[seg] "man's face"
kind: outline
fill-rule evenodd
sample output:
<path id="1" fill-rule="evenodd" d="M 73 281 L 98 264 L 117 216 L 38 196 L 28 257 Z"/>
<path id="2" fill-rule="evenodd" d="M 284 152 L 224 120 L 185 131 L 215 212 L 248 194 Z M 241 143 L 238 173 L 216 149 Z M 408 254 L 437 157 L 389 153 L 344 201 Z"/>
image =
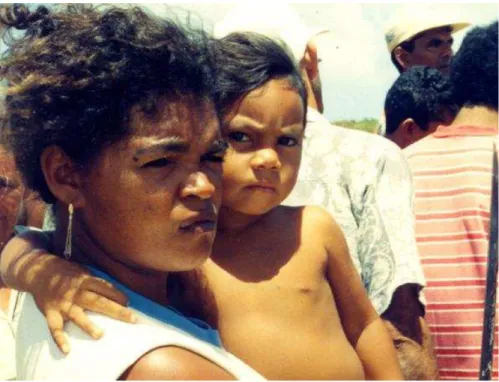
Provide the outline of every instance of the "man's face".
<path id="1" fill-rule="evenodd" d="M 221 139 L 218 120 L 212 103 L 192 100 L 175 101 L 159 100 L 157 115 L 147 116 L 137 108 L 131 112 L 131 136 L 104 149 L 84 178 L 82 190 L 84 197 L 84 206 L 77 210 L 77 222 L 82 241 L 90 238 L 110 257 L 117 261 L 143 270 L 172 271 L 190 270 L 202 264 L 210 254 L 216 230 L 216 220 L 221 198 L 222 164 L 225 147 Z"/>
<path id="2" fill-rule="evenodd" d="M 448 73 L 450 61 L 453 55 L 452 47 L 453 41 L 450 28 L 446 27 L 442 28 L 431 29 L 424 32 L 414 39 L 414 50 L 411 52 L 407 52 L 406 61 L 406 70 L 415 65 L 425 65 L 439 70 L 443 73 Z"/>

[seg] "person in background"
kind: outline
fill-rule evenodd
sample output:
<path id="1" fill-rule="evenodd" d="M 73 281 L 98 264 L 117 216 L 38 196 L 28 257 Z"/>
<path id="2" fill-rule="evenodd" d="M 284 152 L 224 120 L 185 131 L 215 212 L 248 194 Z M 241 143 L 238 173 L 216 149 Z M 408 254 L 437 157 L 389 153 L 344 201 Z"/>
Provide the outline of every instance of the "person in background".
<path id="1" fill-rule="evenodd" d="M 372 304 L 384 320 L 392 335 L 405 379 L 435 379 L 437 375 L 431 340 L 424 321 L 424 306 L 420 299 L 420 292 L 425 283 L 415 243 L 411 180 L 408 165 L 400 149 L 390 141 L 375 135 L 334 126 L 323 116 L 322 88 L 318 63 L 318 48 L 312 38 L 323 29 L 312 30 L 306 27 L 296 13 L 288 5 L 279 3 L 262 6 L 241 4 L 235 6 L 214 29 L 215 37 L 223 37 L 233 32 L 257 32 L 285 42 L 292 52 L 301 72 L 308 90 L 307 122 L 303 144 L 302 161 L 296 186 L 283 204 L 292 206 L 309 205 L 319 205 L 325 208 L 336 220 L 344 233 L 352 260 L 362 280 Z"/>
<path id="2" fill-rule="evenodd" d="M 418 247 L 427 281 L 427 322 L 436 342 L 436 351 L 441 379 L 479 379 L 479 372 L 489 234 L 493 151 L 497 149 L 498 121 L 498 22 L 485 27 L 476 27 L 465 36 L 461 47 L 451 64 L 450 79 L 459 110 L 452 124 L 448 126 L 439 126 L 434 133 L 406 148 L 404 152 L 407 157 L 414 177 L 416 225 Z M 498 380 L 498 337 L 496 324 L 492 379 Z"/>
<path id="3" fill-rule="evenodd" d="M 392 62 L 400 74 L 417 64 L 431 67 L 448 74 L 449 67 L 453 54 L 452 46 L 453 42 L 452 34 L 470 25 L 466 22 L 455 20 L 447 14 L 436 9 L 434 5 L 420 4 L 401 5 L 391 18 L 385 28 L 385 39 Z"/>
<path id="4" fill-rule="evenodd" d="M 0 145 L 0 249 L 3 249 L 8 240 L 14 235 L 14 226 L 21 212 L 24 189 L 19 172 L 17 170 L 13 156 L 3 145 Z M 20 312 L 22 304 L 22 294 L 6 286 L 1 277 L 0 279 L 0 380 L 11 380 L 16 378 L 15 349 L 15 334 L 19 320 Z"/>
<path id="5" fill-rule="evenodd" d="M 455 106 L 449 79 L 436 69 L 423 66 L 415 66 L 401 74 L 389 90 L 385 99 L 386 137 L 403 149 L 417 141 L 434 132 L 438 125 L 446 125 L 451 123 L 455 115 Z"/>

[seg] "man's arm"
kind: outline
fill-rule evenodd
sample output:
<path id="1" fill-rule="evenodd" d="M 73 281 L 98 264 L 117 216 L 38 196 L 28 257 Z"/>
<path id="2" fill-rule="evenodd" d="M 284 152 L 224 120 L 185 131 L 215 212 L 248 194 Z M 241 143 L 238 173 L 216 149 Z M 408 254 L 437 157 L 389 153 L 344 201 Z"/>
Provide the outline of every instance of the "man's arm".
<path id="1" fill-rule="evenodd" d="M 439 378 L 439 374 L 434 349 L 433 341 L 431 335 L 424 319 L 424 308 L 419 299 L 419 295 L 420 286 L 415 284 L 408 284 L 398 287 L 393 296 L 392 301 L 389 308 L 381 315 L 392 337 L 403 373 L 406 380 L 435 380 Z"/>

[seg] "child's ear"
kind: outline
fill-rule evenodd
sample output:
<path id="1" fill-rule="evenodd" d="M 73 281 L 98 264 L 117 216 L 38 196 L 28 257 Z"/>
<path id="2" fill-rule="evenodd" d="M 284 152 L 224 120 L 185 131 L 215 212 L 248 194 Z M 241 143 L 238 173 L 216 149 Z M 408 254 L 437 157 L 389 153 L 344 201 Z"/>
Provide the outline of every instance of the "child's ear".
<path id="1" fill-rule="evenodd" d="M 315 80 L 318 75 L 319 71 L 317 49 L 316 45 L 312 42 L 308 42 L 306 48 L 304 57 L 302 63 L 310 81 Z"/>
<path id="2" fill-rule="evenodd" d="M 81 187 L 83 183 L 83 174 L 82 167 L 72 161 L 60 147 L 56 146 L 49 146 L 43 152 L 40 158 L 40 164 L 48 187 L 56 199 L 66 204 L 72 203 L 75 209 L 80 208 L 84 206 L 84 198 Z"/>

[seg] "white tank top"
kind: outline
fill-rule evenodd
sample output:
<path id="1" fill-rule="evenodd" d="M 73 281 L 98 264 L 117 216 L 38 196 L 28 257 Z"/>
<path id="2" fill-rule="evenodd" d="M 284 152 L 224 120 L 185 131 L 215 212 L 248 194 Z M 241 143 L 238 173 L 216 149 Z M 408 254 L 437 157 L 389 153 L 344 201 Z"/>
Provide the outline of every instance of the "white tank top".
<path id="1" fill-rule="evenodd" d="M 167 346 L 180 347 L 200 355 L 216 364 L 238 379 L 264 380 L 264 378 L 241 361 L 221 348 L 216 347 L 176 328 L 134 310 L 139 322 L 135 324 L 127 324 L 98 314 L 88 313 L 92 321 L 105 331 L 103 337 L 98 340 L 93 340 L 73 323 L 66 323 L 65 330 L 68 335 L 71 348 L 69 355 L 65 356 L 60 352 L 51 337 L 44 317 L 38 309 L 31 295 L 26 295 L 18 327 L 16 355 L 17 377 L 22 380 L 48 379 L 57 380 L 116 380 L 133 364 L 146 353 L 155 348 Z"/>

